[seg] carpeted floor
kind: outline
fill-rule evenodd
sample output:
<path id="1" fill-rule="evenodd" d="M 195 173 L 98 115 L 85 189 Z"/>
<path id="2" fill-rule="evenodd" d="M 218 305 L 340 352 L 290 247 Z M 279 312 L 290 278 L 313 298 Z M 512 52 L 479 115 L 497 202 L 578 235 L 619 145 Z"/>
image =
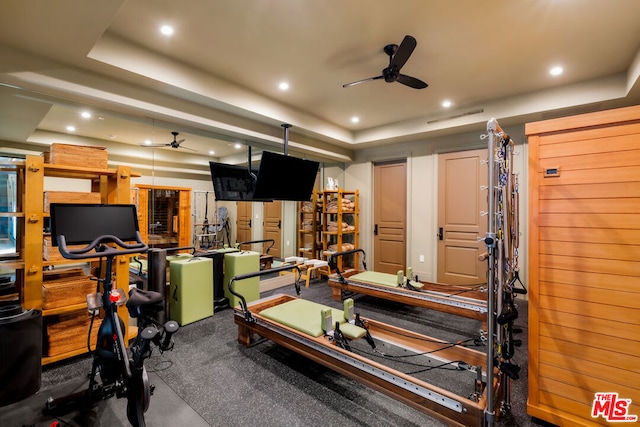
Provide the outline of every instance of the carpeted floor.
<path id="1" fill-rule="evenodd" d="M 443 424 L 406 405 L 266 340 L 260 340 L 248 348 L 238 345 L 232 309 L 216 312 L 214 316 L 181 328 L 175 336 L 175 350 L 161 355 L 156 351 L 146 365 L 156 389 L 146 419 L 149 426 L 183 425 L 188 426 L 244 426 L 258 424 L 265 427 L 298 426 L 439 426 Z M 481 322 L 364 296 L 354 295 L 356 310 L 367 317 L 445 340 L 460 340 L 477 337 Z M 0 426 L 49 426 L 54 419 L 40 414 L 48 396 L 58 396 L 86 381 L 91 362 L 89 356 L 84 356 L 43 368 L 41 390 L 33 396 L 15 404 L 0 408 Z M 512 411 L 496 426 L 522 426 L 539 425 L 526 414 L 527 375 L 526 356 L 527 330 L 526 326 L 527 302 L 518 301 L 519 318 L 515 324 L 524 331 L 516 337 L 524 341 L 513 359 L 522 367 L 520 379 L 512 383 Z M 58 418 L 62 426 L 103 426 L 126 425 L 125 400 L 114 398 L 97 406 L 91 415 L 83 417 L 76 412 Z M 309 288 L 303 288 L 301 297 L 338 308 L 342 305 L 331 299 L 331 291 L 324 281 L 314 281 Z M 278 293 L 296 294 L 292 285 L 262 293 L 262 297 Z M 439 380 L 444 381 L 451 372 L 435 372 L 434 385 Z"/>

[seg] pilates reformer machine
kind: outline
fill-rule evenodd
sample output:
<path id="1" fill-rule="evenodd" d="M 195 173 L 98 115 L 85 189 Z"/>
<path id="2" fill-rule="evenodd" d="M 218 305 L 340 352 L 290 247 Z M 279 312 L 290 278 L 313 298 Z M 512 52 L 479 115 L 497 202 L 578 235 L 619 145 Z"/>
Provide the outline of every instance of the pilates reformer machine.
<path id="1" fill-rule="evenodd" d="M 234 290 L 234 283 L 257 276 L 292 269 L 297 269 L 296 292 L 300 296 L 300 267 L 285 266 L 236 276 L 228 281 L 229 291 L 239 298 L 240 304 L 234 308 L 234 321 L 238 326 L 238 343 L 250 347 L 255 334 L 261 336 L 329 368 L 375 389 L 449 425 L 466 426 L 490 426 L 511 410 L 510 381 L 518 379 L 520 367 L 511 360 L 519 341 L 512 338 L 517 331 L 513 324 L 518 315 L 514 299 L 527 291 L 519 280 L 518 265 L 518 194 L 517 175 L 512 172 L 513 143 L 493 119 L 487 123 L 489 178 L 489 230 L 484 239 L 487 251 L 488 273 L 486 317 L 487 333 L 483 352 L 471 348 L 473 338 L 465 341 L 447 342 L 361 316 L 355 311 L 353 299 L 345 299 L 341 310 L 286 294 L 278 294 L 247 303 L 243 296 Z M 429 379 L 428 373 L 436 369 L 449 369 L 455 377 L 437 384 Z M 406 357 L 413 360 L 409 369 L 403 363 Z"/>
<path id="2" fill-rule="evenodd" d="M 238 343 L 250 347 L 255 335 L 259 335 L 344 375 L 369 386 L 425 413 L 453 425 L 468 426 L 481 426 L 488 396 L 495 393 L 501 396 L 504 385 L 497 374 L 487 375 L 486 354 L 473 348 L 473 338 L 462 342 L 447 342 L 360 316 L 355 310 L 353 299 L 345 299 L 343 310 L 284 294 L 278 294 L 247 303 L 242 295 L 234 290 L 234 284 L 248 278 L 291 269 L 297 270 L 296 291 L 300 295 L 300 269 L 291 265 L 234 276 L 228 283 L 229 291 L 240 299 L 240 304 L 234 308 L 234 321 L 238 326 Z M 428 373 L 436 369 L 449 369 L 454 378 L 443 386 L 428 383 Z"/>
<path id="3" fill-rule="evenodd" d="M 366 255 L 363 249 L 353 249 L 332 254 L 329 259 L 329 267 L 336 272 L 328 277 L 328 284 L 332 290 L 332 297 L 339 302 L 343 297 L 343 293 L 356 293 L 393 301 L 409 305 L 438 311 L 482 321 L 482 332 L 487 332 L 487 295 L 483 286 L 473 288 L 418 281 L 412 276 L 411 267 L 407 268 L 407 276 L 401 269 L 396 275 L 366 270 Z M 362 252 L 362 263 L 364 270 L 353 269 L 342 272 L 338 269 L 336 258 L 357 252 Z"/>

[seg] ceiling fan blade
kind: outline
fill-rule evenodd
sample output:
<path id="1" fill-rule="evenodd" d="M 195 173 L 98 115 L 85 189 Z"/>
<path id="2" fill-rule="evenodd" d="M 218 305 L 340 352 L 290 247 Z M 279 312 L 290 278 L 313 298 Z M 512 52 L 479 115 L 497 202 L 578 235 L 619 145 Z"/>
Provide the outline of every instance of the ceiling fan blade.
<path id="1" fill-rule="evenodd" d="M 195 152 L 196 152 L 198 151 L 189 147 L 183 146 L 179 146 L 178 148 L 189 150 Z"/>
<path id="2" fill-rule="evenodd" d="M 145 147 L 150 147 L 154 148 L 161 147 L 171 146 L 171 143 L 167 143 L 169 144 L 140 144 L 140 146 Z"/>
<path id="3" fill-rule="evenodd" d="M 390 61 L 389 69 L 395 73 L 399 72 L 411 55 L 417 44 L 416 39 L 410 35 L 406 35 L 393 56 Z"/>
<path id="4" fill-rule="evenodd" d="M 365 82 L 384 78 L 385 77 L 381 75 L 379 76 L 373 77 L 364 79 L 343 85 L 343 88 L 349 87 Z"/>
<path id="5" fill-rule="evenodd" d="M 180 144 L 186 140 L 187 139 L 182 139 L 178 141 L 174 141 L 178 144 Z"/>
<path id="6" fill-rule="evenodd" d="M 417 89 L 422 89 L 428 87 L 428 84 L 424 82 L 423 81 L 413 77 L 401 74 L 398 74 L 397 79 L 396 81 L 410 87 Z"/>

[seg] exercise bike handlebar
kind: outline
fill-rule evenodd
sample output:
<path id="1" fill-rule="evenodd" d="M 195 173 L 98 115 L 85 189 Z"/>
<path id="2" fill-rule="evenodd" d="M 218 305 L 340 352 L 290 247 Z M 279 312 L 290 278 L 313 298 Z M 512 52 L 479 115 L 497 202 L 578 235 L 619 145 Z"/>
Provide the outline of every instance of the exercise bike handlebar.
<path id="1" fill-rule="evenodd" d="M 116 236 L 112 235 L 100 235 L 86 246 L 82 248 L 71 249 L 67 247 L 65 236 L 61 235 L 57 236 L 57 240 L 60 252 L 63 257 L 69 259 L 85 259 L 98 257 L 103 257 L 132 254 L 146 252 L 149 248 L 142 240 L 139 232 L 136 232 L 136 243 L 126 243 Z M 114 244 L 117 246 L 108 246 L 108 244 Z"/>

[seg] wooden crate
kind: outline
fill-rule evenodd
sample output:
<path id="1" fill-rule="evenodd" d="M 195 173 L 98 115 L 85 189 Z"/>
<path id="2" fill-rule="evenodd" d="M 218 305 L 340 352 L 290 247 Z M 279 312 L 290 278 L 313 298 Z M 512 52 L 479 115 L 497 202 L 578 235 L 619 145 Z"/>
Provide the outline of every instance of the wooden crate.
<path id="1" fill-rule="evenodd" d="M 101 194 L 97 192 L 78 192 L 56 191 L 46 191 L 44 194 L 44 212 L 49 212 L 51 203 L 84 203 L 97 204 L 101 203 Z"/>
<path id="2" fill-rule="evenodd" d="M 85 311 L 81 311 L 65 315 L 47 317 L 45 326 L 46 330 L 43 351 L 44 355 L 49 357 L 76 350 L 87 348 L 87 337 L 92 316 Z M 94 320 L 91 330 L 90 342 L 92 346 L 95 344 L 99 327 L 102 322 L 97 316 Z"/>
<path id="3" fill-rule="evenodd" d="M 96 282 L 90 279 L 91 276 L 86 275 L 82 269 L 71 269 L 72 273 L 66 274 L 61 274 L 52 278 L 45 276 L 42 287 L 43 305 L 43 309 L 51 309 L 85 303 L 87 294 L 95 293 L 96 286 Z"/>
<path id="4" fill-rule="evenodd" d="M 85 146 L 56 143 L 52 143 L 50 151 L 44 153 L 44 159 L 45 163 L 81 167 L 104 169 L 108 168 L 108 155 L 106 147 Z"/>
<path id="5" fill-rule="evenodd" d="M 44 236 L 43 249 L 43 260 L 48 261 L 62 261 L 66 259 L 60 254 L 58 247 L 54 247 L 52 244 L 51 236 Z M 85 247 L 85 245 L 71 245 L 67 247 L 70 249 L 76 249 Z"/>

